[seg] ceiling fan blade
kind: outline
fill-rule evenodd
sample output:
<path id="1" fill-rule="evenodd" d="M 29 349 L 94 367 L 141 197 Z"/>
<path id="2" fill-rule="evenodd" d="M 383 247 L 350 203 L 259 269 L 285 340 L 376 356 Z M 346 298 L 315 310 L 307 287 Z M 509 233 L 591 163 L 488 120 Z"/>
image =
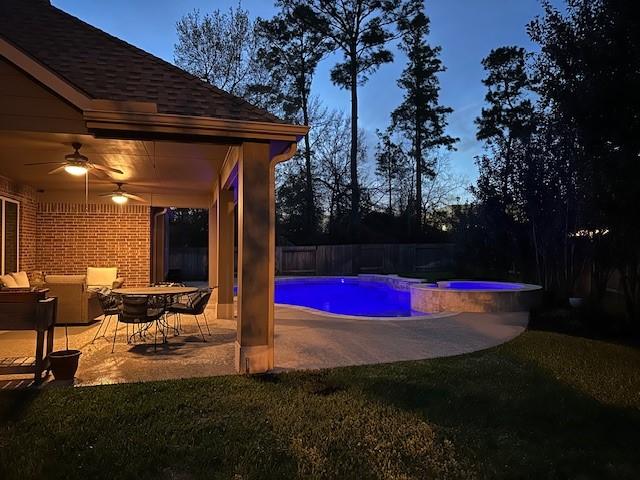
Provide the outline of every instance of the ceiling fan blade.
<path id="1" fill-rule="evenodd" d="M 101 171 L 91 168 L 88 169 L 88 174 L 89 174 L 94 177 L 96 177 L 102 180 L 112 180 L 112 178 L 105 172 Z"/>
<path id="2" fill-rule="evenodd" d="M 48 165 L 64 165 L 67 163 L 58 161 L 56 162 L 43 162 L 27 163 L 23 165 L 25 166 L 29 166 Z"/>
<path id="3" fill-rule="evenodd" d="M 122 171 L 118 169 L 98 164 L 92 163 L 91 164 L 90 163 L 91 167 L 92 168 L 103 171 L 123 175 L 123 171 Z"/>
<path id="4" fill-rule="evenodd" d="M 98 197 L 109 197 L 113 195 L 113 192 L 111 192 L 107 193 L 99 194 Z"/>
<path id="5" fill-rule="evenodd" d="M 64 164 L 60 166 L 53 169 L 48 172 L 49 175 L 59 173 L 63 171 L 64 171 L 66 165 Z"/>
<path id="6" fill-rule="evenodd" d="M 138 202 L 147 203 L 147 201 L 143 198 L 139 196 L 133 194 L 127 193 L 122 193 L 123 196 Z"/>

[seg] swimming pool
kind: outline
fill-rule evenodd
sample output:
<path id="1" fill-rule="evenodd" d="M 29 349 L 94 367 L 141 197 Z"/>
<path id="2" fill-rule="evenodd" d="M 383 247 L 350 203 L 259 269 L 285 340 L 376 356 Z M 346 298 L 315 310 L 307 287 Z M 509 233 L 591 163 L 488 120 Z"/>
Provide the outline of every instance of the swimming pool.
<path id="1" fill-rule="evenodd" d="M 305 307 L 340 315 L 371 317 L 405 317 L 426 316 L 426 312 L 419 312 L 411 309 L 410 293 L 407 286 L 400 285 L 382 281 L 352 277 L 326 277 L 322 278 L 289 278 L 275 280 L 275 303 Z"/>

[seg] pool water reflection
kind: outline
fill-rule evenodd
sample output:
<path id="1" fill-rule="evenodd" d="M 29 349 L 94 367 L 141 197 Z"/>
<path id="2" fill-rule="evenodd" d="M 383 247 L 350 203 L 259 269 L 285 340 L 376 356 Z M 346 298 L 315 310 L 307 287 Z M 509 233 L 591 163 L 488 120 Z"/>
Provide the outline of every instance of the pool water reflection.
<path id="1" fill-rule="evenodd" d="M 422 316 L 427 314 L 411 310 L 410 294 L 408 290 L 397 289 L 384 282 L 363 280 L 356 278 L 343 278 L 293 279 L 277 279 L 275 286 L 275 303 L 302 306 L 337 314 L 356 316 L 379 317 L 399 317 Z"/>

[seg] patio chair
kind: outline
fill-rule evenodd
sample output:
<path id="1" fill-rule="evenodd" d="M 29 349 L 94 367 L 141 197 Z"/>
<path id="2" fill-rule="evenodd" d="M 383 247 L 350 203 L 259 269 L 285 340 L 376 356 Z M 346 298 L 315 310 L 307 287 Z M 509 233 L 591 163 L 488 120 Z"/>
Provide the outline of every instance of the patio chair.
<path id="1" fill-rule="evenodd" d="M 211 335 L 205 310 L 211 296 L 211 290 L 206 290 L 187 295 L 188 299 L 186 303 L 173 303 L 167 307 L 167 312 L 178 316 L 178 318 L 183 314 L 195 316 L 194 317 L 204 343 L 206 340 L 199 323 L 198 316 L 203 314 L 205 321 L 205 325 L 209 335 Z"/>
<path id="2" fill-rule="evenodd" d="M 119 315 L 121 307 L 120 297 L 112 293 L 97 292 L 98 301 L 103 315 L 95 335 L 91 343 L 94 343 L 98 337 L 101 329 L 106 320 L 106 324 L 101 337 L 105 337 L 109 325 L 113 316 Z"/>
<path id="3" fill-rule="evenodd" d="M 157 341 L 158 323 L 163 316 L 165 312 L 164 308 L 159 304 L 157 299 L 152 296 L 133 296 L 129 295 L 122 298 L 122 307 L 118 314 L 114 334 L 112 348 L 112 354 L 115 347 L 115 342 L 119 323 L 125 323 L 127 326 L 127 343 L 129 343 L 128 329 L 128 325 L 132 325 L 134 329 L 132 337 L 139 333 L 141 338 L 143 333 L 149 327 L 151 323 L 155 323 L 156 327 L 154 337 L 154 352 L 157 347 Z M 163 330 L 163 338 L 166 342 L 166 336 Z M 134 330 L 137 326 L 138 330 Z"/>

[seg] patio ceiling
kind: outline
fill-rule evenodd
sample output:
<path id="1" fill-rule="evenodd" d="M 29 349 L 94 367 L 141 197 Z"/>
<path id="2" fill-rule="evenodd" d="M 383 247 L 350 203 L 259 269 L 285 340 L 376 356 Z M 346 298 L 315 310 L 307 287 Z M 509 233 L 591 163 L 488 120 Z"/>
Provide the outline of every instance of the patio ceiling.
<path id="1" fill-rule="evenodd" d="M 12 132 L 0 131 L 0 174 L 41 190 L 42 198 L 51 200 L 84 196 L 84 177 L 74 177 L 64 172 L 51 175 L 47 173 L 56 165 L 25 166 L 26 163 L 64 161 L 64 155 L 73 152 L 72 142 L 82 142 L 81 153 L 87 156 L 90 161 L 120 169 L 124 174 L 112 174 L 112 178 L 90 175 L 89 188 L 91 196 L 112 191 L 115 187 L 113 182 L 124 182 L 128 191 L 143 194 L 153 204 L 168 206 L 166 197 L 209 197 L 219 170 L 227 154 L 229 146 L 212 144 L 110 139 L 101 139 L 88 135 L 50 133 Z"/>

